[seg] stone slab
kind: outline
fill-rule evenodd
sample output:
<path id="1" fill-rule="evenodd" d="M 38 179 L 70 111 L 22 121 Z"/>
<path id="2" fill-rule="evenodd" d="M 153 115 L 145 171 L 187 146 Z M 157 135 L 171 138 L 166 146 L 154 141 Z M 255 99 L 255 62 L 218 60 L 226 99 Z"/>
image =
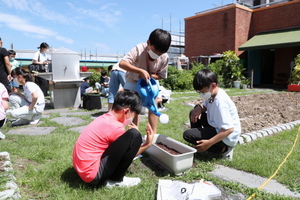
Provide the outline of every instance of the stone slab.
<path id="1" fill-rule="evenodd" d="M 6 134 L 15 135 L 45 135 L 50 133 L 57 127 L 25 127 L 23 128 L 13 129 L 7 132 Z"/>
<path id="2" fill-rule="evenodd" d="M 57 123 L 61 124 L 65 126 L 72 126 L 81 124 L 85 122 L 86 122 L 86 121 L 76 117 L 59 117 L 51 119 L 51 121 L 55 121 Z"/>
<path id="3" fill-rule="evenodd" d="M 69 130 L 81 133 L 86 126 L 82 126 L 78 127 L 70 128 Z"/>
<path id="4" fill-rule="evenodd" d="M 216 165 L 216 169 L 211 172 L 210 173 L 215 176 L 224 179 L 222 180 L 237 182 L 247 186 L 247 187 L 254 188 L 258 188 L 269 179 L 263 177 L 239 170 L 220 165 Z M 281 184 L 275 180 L 271 180 L 261 189 L 269 193 L 275 194 L 277 193 L 281 195 L 289 196 L 294 197 L 300 197 L 300 193 L 293 192 L 291 191 L 285 186 Z"/>
<path id="5" fill-rule="evenodd" d="M 60 116 L 68 116 L 69 114 L 69 116 L 73 115 L 76 116 L 87 115 L 91 115 L 94 113 L 90 111 L 86 111 L 88 112 L 68 112 L 60 113 Z"/>

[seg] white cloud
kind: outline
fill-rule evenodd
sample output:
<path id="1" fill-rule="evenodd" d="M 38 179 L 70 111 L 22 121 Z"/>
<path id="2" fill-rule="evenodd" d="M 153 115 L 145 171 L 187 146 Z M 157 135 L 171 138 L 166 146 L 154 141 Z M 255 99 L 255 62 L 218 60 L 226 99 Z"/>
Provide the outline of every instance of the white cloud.
<path id="1" fill-rule="evenodd" d="M 54 12 L 46 7 L 46 6 L 39 1 L 35 0 L 2 0 L 9 8 L 16 9 L 16 10 L 28 12 L 34 15 L 48 20 L 55 21 L 56 21 L 63 24 L 69 24 L 71 23 L 76 25 L 77 24 L 76 21 L 61 14 L 56 12 Z"/>
<path id="2" fill-rule="evenodd" d="M 114 23 L 121 19 L 117 16 L 121 16 L 121 12 L 112 8 L 118 5 L 114 3 L 112 3 L 101 5 L 100 8 L 96 5 L 100 3 L 92 0 L 85 0 L 89 3 L 96 4 L 92 7 L 95 9 L 86 9 L 77 6 L 72 3 L 74 2 L 63 2 L 64 4 L 69 6 L 70 10 L 63 9 L 73 16 L 71 18 L 64 13 L 59 13 L 54 11 L 48 7 L 49 4 L 43 3 L 37 0 L 2 0 L 3 3 L 11 9 L 14 9 L 18 11 L 28 12 L 32 15 L 40 17 L 39 18 L 57 22 L 61 24 L 71 25 L 71 26 L 87 28 L 92 26 L 78 20 L 85 18 L 89 18 L 89 21 L 93 20 L 93 19 L 104 23 L 111 28 L 115 28 Z M 73 11 L 72 13 L 69 11 Z"/>
<path id="3" fill-rule="evenodd" d="M 62 41 L 69 44 L 73 44 L 74 42 L 74 40 L 67 38 L 66 38 L 62 36 L 56 36 L 55 38 L 60 41 Z"/>
<path id="4" fill-rule="evenodd" d="M 86 9 L 79 7 L 74 6 L 72 3 L 68 3 L 71 9 L 75 11 L 75 13 L 80 13 L 80 17 L 79 15 L 73 17 L 80 19 L 81 18 L 89 18 L 89 20 L 93 20 L 92 19 L 105 23 L 108 27 L 112 28 L 116 27 L 113 24 L 121 19 L 117 16 L 119 16 L 122 14 L 121 12 L 110 7 L 116 6 L 118 4 L 109 4 L 103 5 L 100 7 L 100 11 L 99 9 L 90 10 L 92 9 Z"/>
<path id="5" fill-rule="evenodd" d="M 0 26 L 3 22 L 6 26 L 19 31 L 24 32 L 25 35 L 29 37 L 33 37 L 43 39 L 50 36 L 50 37 L 54 37 L 58 40 L 70 44 L 74 43 L 75 42 L 71 39 L 60 36 L 56 32 L 44 27 L 33 25 L 31 24 L 26 20 L 17 16 L 6 14 L 0 13 Z"/>
<path id="6" fill-rule="evenodd" d="M 104 44 L 100 43 L 95 43 L 94 45 L 99 48 L 101 52 L 107 53 L 110 52 L 110 47 Z"/>
<path id="7" fill-rule="evenodd" d="M 13 15 L 0 13 L 0 23 L 5 23 L 6 25 L 6 26 L 19 31 L 33 33 L 38 35 L 53 36 L 57 35 L 57 33 L 51 30 L 40 26 L 32 25 L 26 20 L 17 16 Z"/>

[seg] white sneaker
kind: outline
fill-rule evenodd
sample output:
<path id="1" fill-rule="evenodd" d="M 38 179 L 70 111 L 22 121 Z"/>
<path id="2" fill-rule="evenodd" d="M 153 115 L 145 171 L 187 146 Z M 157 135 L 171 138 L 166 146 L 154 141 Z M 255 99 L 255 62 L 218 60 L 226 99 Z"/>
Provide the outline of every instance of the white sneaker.
<path id="1" fill-rule="evenodd" d="M 28 123 L 31 125 L 37 125 L 39 123 L 40 119 L 36 119 L 38 120 L 32 120 Z"/>
<path id="2" fill-rule="evenodd" d="M 16 126 L 25 125 L 29 124 L 29 120 L 25 119 L 22 119 L 20 118 L 16 120 L 17 121 L 12 122 L 12 126 Z"/>
<path id="3" fill-rule="evenodd" d="M 125 177 L 124 175 L 123 181 L 119 182 L 108 180 L 106 183 L 106 187 L 111 188 L 116 187 L 114 186 L 123 187 L 129 187 L 138 185 L 141 181 L 141 179 L 139 178 L 129 177 Z"/>
<path id="4" fill-rule="evenodd" d="M 233 158 L 233 149 L 235 148 L 231 147 L 228 147 L 227 152 L 226 150 L 223 154 L 222 152 L 222 157 L 223 159 L 227 159 L 231 161 Z"/>
<path id="5" fill-rule="evenodd" d="M 5 139 L 6 136 L 0 131 L 0 139 Z"/>
<path id="6" fill-rule="evenodd" d="M 37 114 L 33 116 L 32 119 L 29 124 L 32 125 L 37 125 L 39 123 L 40 119 L 42 116 L 42 114 Z"/>

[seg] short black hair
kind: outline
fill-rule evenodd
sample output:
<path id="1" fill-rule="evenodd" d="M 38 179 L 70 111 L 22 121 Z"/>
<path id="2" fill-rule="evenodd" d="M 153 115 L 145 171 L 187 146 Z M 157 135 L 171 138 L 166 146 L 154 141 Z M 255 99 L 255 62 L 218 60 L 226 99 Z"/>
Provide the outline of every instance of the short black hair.
<path id="1" fill-rule="evenodd" d="M 109 65 L 108 67 L 108 71 L 111 71 L 113 67 L 113 65 Z"/>
<path id="2" fill-rule="evenodd" d="M 201 90 L 205 87 L 209 87 L 212 83 L 214 83 L 218 84 L 218 80 L 216 75 L 211 71 L 207 69 L 203 69 L 199 71 L 198 71 L 194 77 L 193 82 L 193 86 L 195 90 Z"/>
<path id="3" fill-rule="evenodd" d="M 11 71 L 11 75 L 12 77 L 16 75 L 22 75 L 23 77 L 26 81 L 26 82 L 29 81 L 33 81 L 33 78 L 29 71 L 24 70 L 23 68 L 18 67 L 16 68 Z"/>
<path id="4" fill-rule="evenodd" d="M 44 48 L 49 48 L 49 45 L 45 42 L 44 42 L 39 45 L 41 46 L 37 48 L 41 49 Z"/>
<path id="5" fill-rule="evenodd" d="M 125 108 L 129 108 L 131 112 L 135 112 L 136 114 L 140 114 L 142 109 L 142 101 L 139 95 L 136 91 L 132 90 L 126 90 L 118 92 L 114 99 L 114 102 L 112 108 L 114 110 L 119 111 Z"/>
<path id="6" fill-rule="evenodd" d="M 107 75 L 107 71 L 106 70 L 102 70 L 101 72 L 101 76 L 106 76 Z"/>
<path id="7" fill-rule="evenodd" d="M 162 53 L 166 53 L 168 50 L 170 46 L 171 42 L 171 37 L 170 33 L 162 29 L 154 29 L 156 30 L 152 31 L 150 35 L 148 41 L 149 39 L 150 45 L 153 45 L 158 52 Z"/>
<path id="8" fill-rule="evenodd" d="M 16 55 L 16 52 L 13 50 L 8 50 L 9 55 Z"/>

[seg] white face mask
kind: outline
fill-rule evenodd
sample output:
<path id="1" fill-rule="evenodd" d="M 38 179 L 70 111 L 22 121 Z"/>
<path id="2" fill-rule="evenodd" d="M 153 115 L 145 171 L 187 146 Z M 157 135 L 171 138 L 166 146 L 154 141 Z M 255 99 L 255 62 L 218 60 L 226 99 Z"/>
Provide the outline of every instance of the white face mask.
<path id="1" fill-rule="evenodd" d="M 19 81 L 18 82 L 17 78 L 14 78 L 13 81 L 16 85 L 21 85 Z"/>
<path id="2" fill-rule="evenodd" d="M 131 116 L 129 119 L 126 119 L 126 117 L 123 123 L 124 126 L 130 125 L 132 123 L 133 119 Z"/>
<path id="3" fill-rule="evenodd" d="M 128 118 L 130 119 L 125 119 L 123 123 L 124 126 L 130 125 L 132 123 L 133 119 L 134 118 Z"/>
<path id="4" fill-rule="evenodd" d="M 155 53 L 151 50 L 151 49 L 147 51 L 151 58 L 155 60 L 156 59 L 160 56 Z"/>
<path id="5" fill-rule="evenodd" d="M 211 93 L 207 92 L 209 93 L 200 93 L 200 97 L 204 99 L 205 100 L 209 100 L 211 97 Z"/>

